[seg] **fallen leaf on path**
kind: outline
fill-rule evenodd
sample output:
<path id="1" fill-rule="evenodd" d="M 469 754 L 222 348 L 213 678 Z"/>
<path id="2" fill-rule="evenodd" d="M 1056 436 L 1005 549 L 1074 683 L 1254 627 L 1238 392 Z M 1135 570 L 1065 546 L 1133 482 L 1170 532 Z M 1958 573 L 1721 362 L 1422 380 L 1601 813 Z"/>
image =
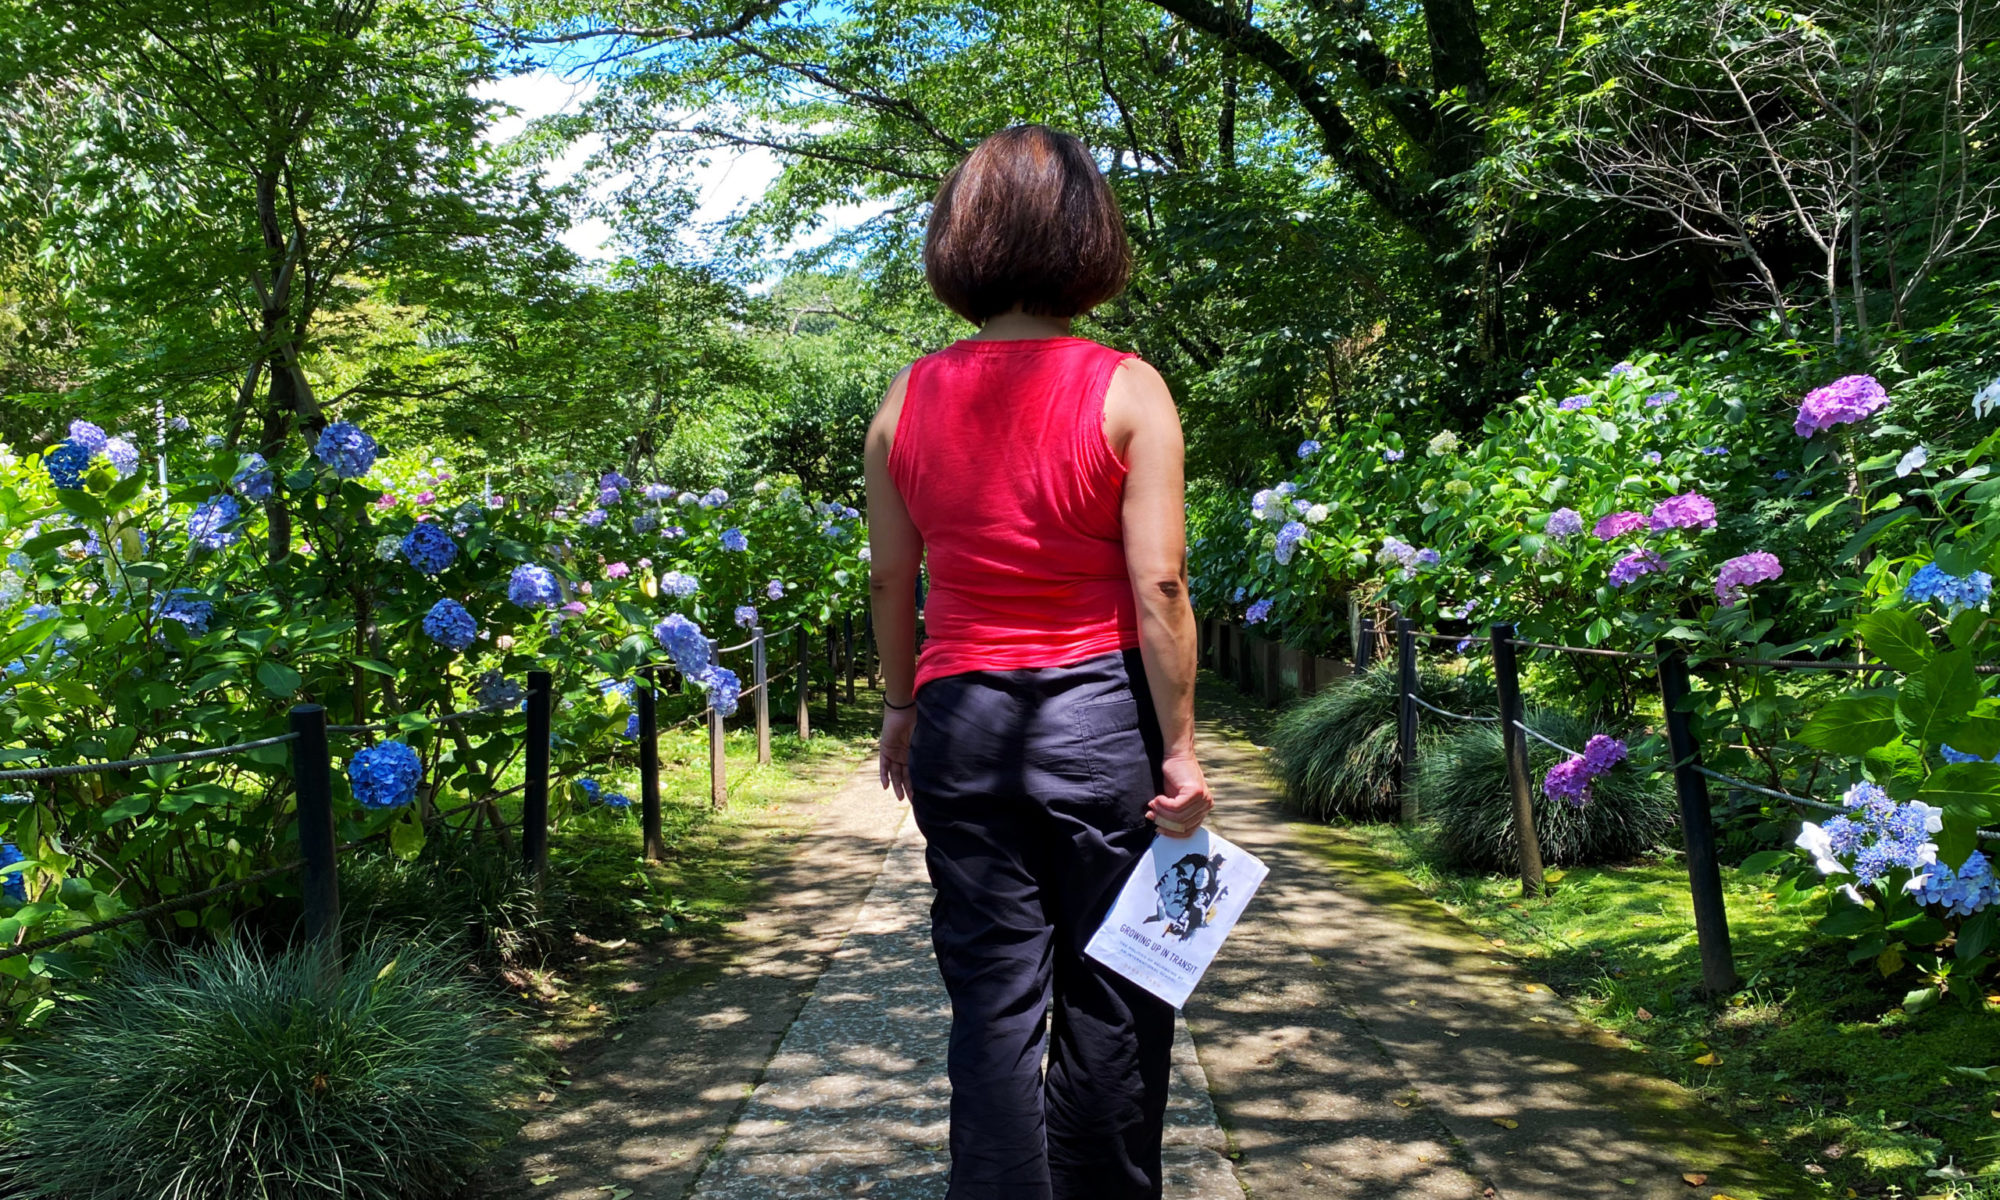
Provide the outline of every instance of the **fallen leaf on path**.
<path id="1" fill-rule="evenodd" d="M 1505 1129 L 1512 1130 L 1518 1128 L 1519 1122 L 1513 1119 L 1501 1117 L 1492 1118 L 1493 1123 Z"/>
<path id="2" fill-rule="evenodd" d="M 1641 1007 L 1636 1010 L 1635 1015 L 1636 1019 L 1643 1022 L 1647 1022 L 1654 1019 L 1654 1014 L 1645 1008 Z"/>
<path id="3" fill-rule="evenodd" d="M 1693 1060 L 1696 1065 L 1711 1067 L 1720 1065 L 1722 1060 L 1719 1055 L 1712 1051 Z"/>
<path id="4" fill-rule="evenodd" d="M 1691 1173 L 1683 1173 L 1682 1179 L 1691 1187 L 1699 1187 L 1707 1182 L 1708 1176 L 1704 1173 Z"/>
<path id="5" fill-rule="evenodd" d="M 1531 993 L 1541 992 L 1547 990 L 1542 985 L 1530 983 L 1523 986 L 1524 992 Z"/>
<path id="6" fill-rule="evenodd" d="M 536 1186 L 540 1186 L 545 1185 L 556 1180 L 557 1176 L 553 1173 L 532 1178 L 531 1183 Z"/>
<path id="7" fill-rule="evenodd" d="M 1709 1200 L 1735 1200 L 1735 1198 L 1722 1193 L 1715 1193 Z"/>
<path id="8" fill-rule="evenodd" d="M 1824 1175 L 1827 1171 L 1822 1165 L 1815 1163 L 1809 1163 L 1804 1165 L 1804 1170 L 1808 1173 L 1814 1175 Z"/>
<path id="9" fill-rule="evenodd" d="M 544 1091 L 537 1094 L 536 1098 L 537 1102 L 544 1103 L 552 1102 L 557 1098 L 555 1092 L 551 1091 Z"/>

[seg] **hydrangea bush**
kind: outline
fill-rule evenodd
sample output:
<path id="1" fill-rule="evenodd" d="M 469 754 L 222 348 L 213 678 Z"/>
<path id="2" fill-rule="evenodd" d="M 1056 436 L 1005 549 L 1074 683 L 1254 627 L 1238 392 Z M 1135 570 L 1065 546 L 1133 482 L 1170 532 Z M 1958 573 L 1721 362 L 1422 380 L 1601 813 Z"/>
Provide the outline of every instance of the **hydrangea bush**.
<path id="1" fill-rule="evenodd" d="M 751 621 L 773 631 L 799 621 L 817 632 L 860 605 L 866 535 L 853 508 L 809 499 L 781 484 L 727 490 L 632 481 L 619 469 L 561 474 L 459 472 L 423 447 L 399 447 L 352 421 L 337 421 L 283 457 L 241 452 L 180 422 L 168 428 L 166 489 L 137 465 L 137 443 L 81 421 L 36 454 L 0 453 L 0 650 L 7 766 L 104 761 L 266 738 L 285 732 L 287 708 L 304 700 L 326 705 L 334 724 L 394 725 L 389 734 L 334 735 L 341 840 L 386 830 L 400 854 L 422 849 L 422 805 L 450 806 L 494 790 L 523 757 L 522 684 L 530 668 L 550 669 L 559 690 L 555 769 L 566 773 L 631 752 L 618 736 L 632 723 L 630 682 L 644 663 L 670 661 L 652 630 L 670 620 L 702 641 Z M 0 840 L 20 855 L 0 905 L 7 936 L 33 938 L 256 872 L 296 856 L 288 747 L 278 744 L 236 755 L 114 775 L 84 774 L 14 786 L 0 806 Z M 44 1013 L 56 986 L 41 957 L 0 960 L 0 1003 L 19 1017 Z M 684 706 L 735 710 L 746 653 L 688 674 Z M 297 883 L 283 875 L 191 913 L 197 924 L 222 930 L 233 912 Z M 432 723 L 440 715 L 483 707 L 457 737 Z M 86 962 L 89 939 L 59 952 Z"/>

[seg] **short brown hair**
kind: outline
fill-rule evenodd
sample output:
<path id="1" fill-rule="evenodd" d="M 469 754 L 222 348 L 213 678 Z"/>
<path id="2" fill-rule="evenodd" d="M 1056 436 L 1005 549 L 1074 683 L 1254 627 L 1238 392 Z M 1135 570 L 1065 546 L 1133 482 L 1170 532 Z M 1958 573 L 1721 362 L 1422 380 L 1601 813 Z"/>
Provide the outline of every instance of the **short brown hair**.
<path id="1" fill-rule="evenodd" d="M 1116 197 L 1081 139 L 1039 124 L 1012 127 L 987 137 L 945 179 L 936 196 L 925 239 L 923 256 L 928 283 L 941 302 L 977 325 L 1018 305 L 1028 314 L 1065 317 L 1076 316 L 1119 294 L 1130 275 L 1130 250 Z"/>

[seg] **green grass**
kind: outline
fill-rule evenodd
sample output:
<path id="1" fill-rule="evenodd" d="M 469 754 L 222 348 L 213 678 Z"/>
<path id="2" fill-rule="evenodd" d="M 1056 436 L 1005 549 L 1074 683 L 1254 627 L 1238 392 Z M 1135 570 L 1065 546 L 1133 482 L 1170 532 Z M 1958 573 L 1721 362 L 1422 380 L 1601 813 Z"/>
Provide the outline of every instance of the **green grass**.
<path id="1" fill-rule="evenodd" d="M 1946 1005 L 1909 1018 L 1896 1008 L 1908 976 L 1889 981 L 1847 964 L 1841 949 L 1812 933 L 1806 910 L 1778 905 L 1756 881 L 1725 870 L 1728 913 L 1741 988 L 1717 1004 L 1698 997 L 1699 963 L 1686 875 L 1678 857 L 1556 873 L 1550 896 L 1523 900 L 1516 880 L 1500 875 L 1466 875 L 1439 870 L 1429 831 L 1360 826 L 1349 831 L 1384 853 L 1414 881 L 1568 997 L 1587 1017 L 1632 1042 L 1665 1074 L 1699 1092 L 1825 1184 L 1828 1195 L 2000 1197 L 1990 1180 L 1960 1186 L 1925 1173 L 1951 1162 L 1969 1173 L 2000 1168 L 2000 1087 L 1956 1073 L 1952 1068 L 2000 1065 L 2000 1013 Z"/>

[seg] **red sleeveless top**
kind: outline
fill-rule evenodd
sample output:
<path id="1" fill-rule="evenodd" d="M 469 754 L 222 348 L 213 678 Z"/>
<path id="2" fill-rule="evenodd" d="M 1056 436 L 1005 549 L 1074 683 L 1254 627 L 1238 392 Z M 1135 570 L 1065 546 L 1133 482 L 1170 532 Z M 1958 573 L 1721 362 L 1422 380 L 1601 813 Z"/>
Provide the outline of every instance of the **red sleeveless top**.
<path id="1" fill-rule="evenodd" d="M 890 473 L 925 543 L 930 582 L 916 686 L 952 674 L 1065 665 L 1138 645 L 1137 610 L 1124 555 L 1121 514 L 1126 465 L 1111 451 L 1103 432 L 1104 400 L 1113 372 L 1130 355 L 1081 338 L 960 341 L 913 364 L 889 460 Z"/>

